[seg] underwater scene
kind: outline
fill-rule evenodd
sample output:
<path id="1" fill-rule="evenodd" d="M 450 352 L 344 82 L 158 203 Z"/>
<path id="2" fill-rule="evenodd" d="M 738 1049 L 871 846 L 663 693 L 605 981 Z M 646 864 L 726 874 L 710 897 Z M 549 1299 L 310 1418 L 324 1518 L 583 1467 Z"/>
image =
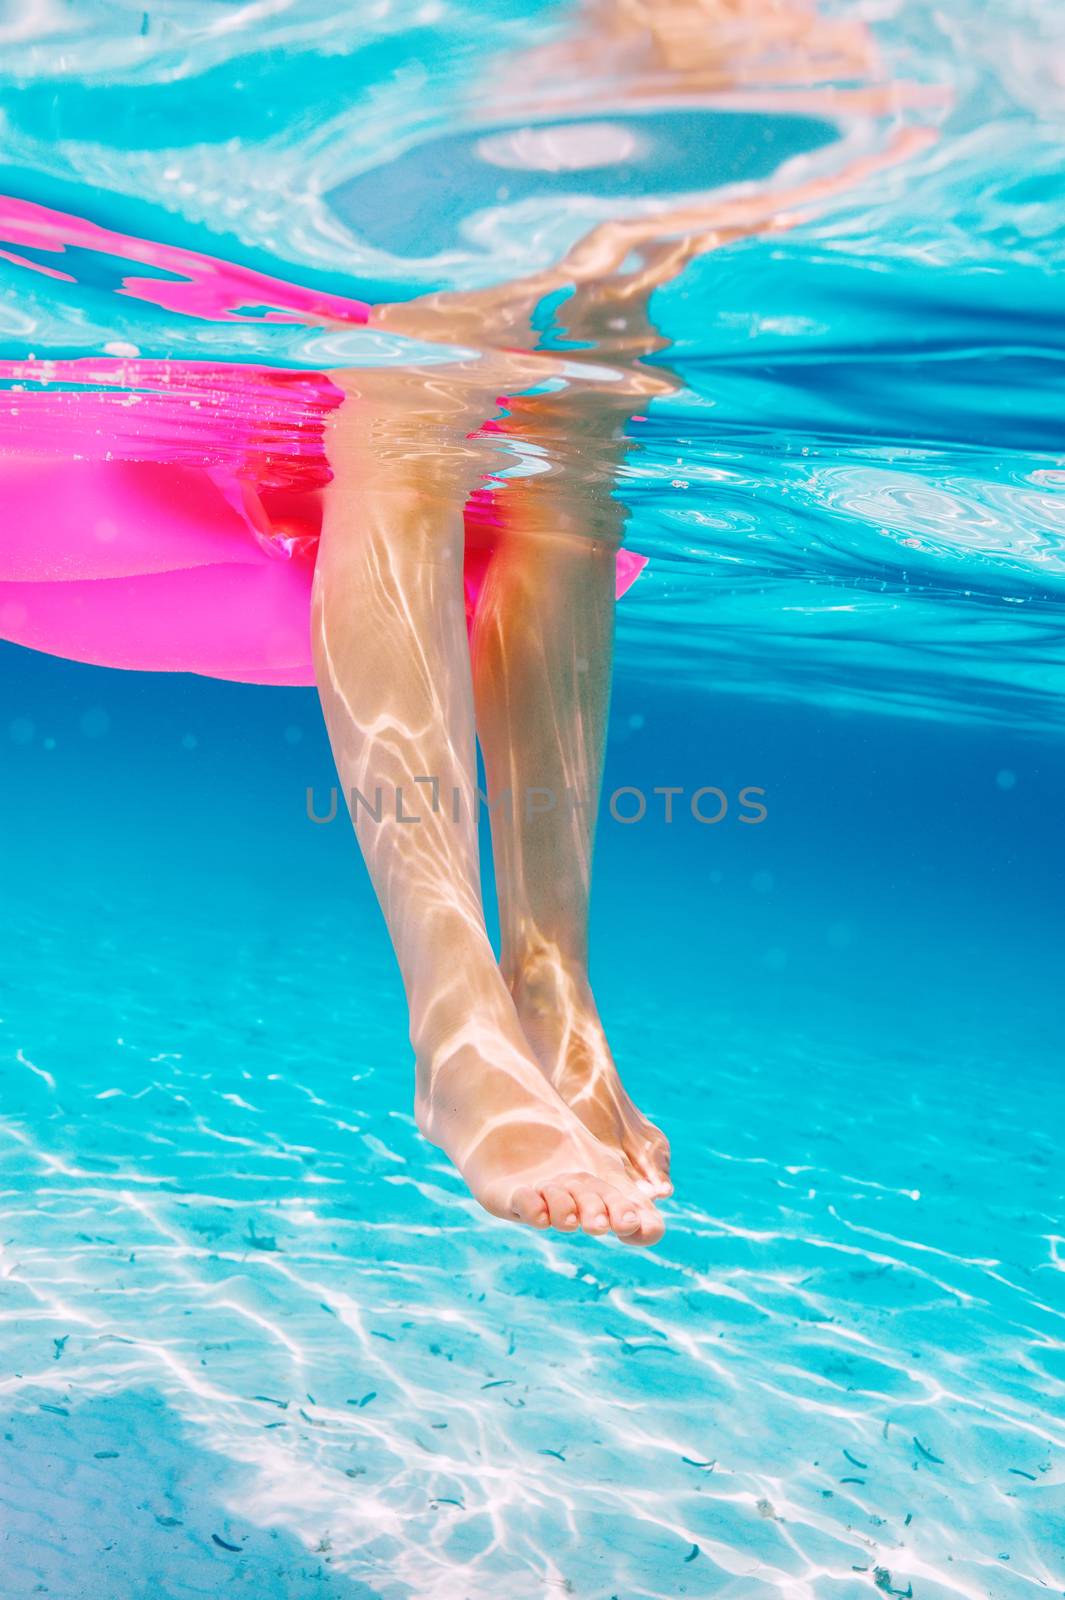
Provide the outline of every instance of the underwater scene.
<path id="1" fill-rule="evenodd" d="M 43 0 L 0 7 L 0 1600 L 1025 1600 L 1065 1593 L 1064 802 L 1065 801 L 1065 29 L 1049 4 L 953 0 Z M 476 1056 L 500 1054 L 499 971 L 551 1088 L 560 1185 L 503 1089 L 466 1066 L 453 1083 L 442 1037 Z M 559 1038 L 520 938 L 565 921 L 587 942 L 595 999 L 561 1002 Z M 461 1085 L 474 1072 L 485 1129 L 462 1122 Z M 590 1084 L 574 1090 L 574 1037 L 596 1057 Z"/>

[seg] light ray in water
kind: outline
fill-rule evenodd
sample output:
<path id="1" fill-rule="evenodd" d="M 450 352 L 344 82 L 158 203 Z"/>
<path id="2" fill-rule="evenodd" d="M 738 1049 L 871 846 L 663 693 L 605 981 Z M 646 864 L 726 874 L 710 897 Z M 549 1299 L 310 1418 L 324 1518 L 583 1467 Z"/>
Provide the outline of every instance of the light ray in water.
<path id="1" fill-rule="evenodd" d="M 39 831 L 5 861 L 0 1067 L 0 1518 L 11 1593 L 173 1593 L 425 1600 L 542 1595 L 1023 1597 L 1065 1589 L 1053 1504 L 1062 1480 L 1060 1044 L 1051 782 L 1064 690 L 1065 445 L 1060 422 L 1062 222 L 1056 16 L 1034 5 L 869 8 L 636 0 L 581 5 L 272 3 L 36 6 L 0 20 L 0 497 L 26 537 L 0 543 L 0 635 L 107 661 L 72 591 L 112 585 L 128 665 L 202 672 L 178 685 L 37 660 L 49 695 L 5 652 L 3 838 L 32 811 Z M 758 759 L 779 777 L 780 846 L 691 824 L 680 869 L 667 830 L 604 830 L 600 957 L 613 1037 L 673 1138 L 677 1191 L 655 1254 L 490 1224 L 411 1117 L 400 999 L 332 828 L 304 825 L 303 796 L 332 782 L 308 703 L 311 584 L 338 413 L 353 398 L 373 422 L 353 492 L 378 601 L 362 618 L 362 650 L 406 630 L 412 646 L 363 705 L 343 678 L 344 626 L 321 634 L 356 787 L 395 789 L 441 764 L 431 739 L 446 688 L 431 671 L 425 619 L 484 592 L 478 566 L 427 560 L 400 602 L 395 574 L 429 521 L 469 496 L 449 549 L 487 539 L 502 507 L 527 537 L 509 575 L 524 604 L 518 646 L 576 679 L 589 659 L 544 643 L 544 582 L 583 538 L 626 540 L 613 771 L 648 791 Z M 431 811 L 417 852 L 394 813 L 366 840 L 390 901 L 405 851 L 429 880 L 429 919 L 457 942 L 477 916 L 450 869 L 478 848 Z M 581 1109 L 616 1114 L 597 1036 L 568 990 L 558 944 L 533 916 L 541 983 L 556 995 L 555 1071 L 581 1049 L 594 1063 Z M 472 1016 L 457 955 L 422 1101 L 446 1110 L 449 1067 L 464 1049 L 521 1069 L 506 1033 Z M 216 567 L 226 637 L 182 632 Z M 579 789 L 595 755 L 582 724 L 557 758 L 564 785 Z M 523 1114 L 505 1105 L 462 1148 L 471 1168 Z M 568 837 L 574 882 L 587 880 L 592 842 L 575 820 Z M 398 526 L 396 458 L 421 474 Z M 399 695 L 401 669 L 423 693 L 417 719 Z M 486 605 L 480 644 L 506 653 Z M 858 792 L 863 825 L 833 804 Z"/>

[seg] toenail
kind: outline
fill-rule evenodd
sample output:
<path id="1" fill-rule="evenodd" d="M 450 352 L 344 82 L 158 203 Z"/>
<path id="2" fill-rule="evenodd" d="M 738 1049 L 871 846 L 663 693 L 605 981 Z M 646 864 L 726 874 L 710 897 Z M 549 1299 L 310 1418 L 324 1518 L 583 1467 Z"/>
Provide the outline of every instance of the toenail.
<path id="1" fill-rule="evenodd" d="M 623 1224 L 628 1228 L 635 1228 L 639 1222 L 639 1218 L 637 1213 L 633 1211 L 626 1211 L 622 1217 Z"/>

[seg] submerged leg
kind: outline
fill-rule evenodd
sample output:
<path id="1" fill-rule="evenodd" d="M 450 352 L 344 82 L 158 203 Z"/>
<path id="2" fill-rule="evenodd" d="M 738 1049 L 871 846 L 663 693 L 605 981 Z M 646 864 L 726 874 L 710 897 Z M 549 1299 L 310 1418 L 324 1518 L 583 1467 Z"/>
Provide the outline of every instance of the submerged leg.
<path id="1" fill-rule="evenodd" d="M 436 393 L 434 415 L 419 417 L 411 406 L 409 376 L 399 409 L 368 388 L 365 405 L 349 398 L 336 416 L 328 446 L 334 477 L 327 491 L 311 622 L 319 690 L 341 781 L 402 971 L 416 1056 L 416 1116 L 422 1132 L 450 1156 L 479 1202 L 495 1215 L 537 1225 L 615 1233 L 629 1242 L 647 1244 L 661 1236 L 662 1220 L 632 1182 L 618 1153 L 599 1144 L 550 1086 L 532 1055 L 485 930 L 478 871 L 473 697 L 463 595 L 463 504 L 479 468 L 453 441 L 469 429 L 457 414 L 446 437 L 439 414 L 447 399 Z"/>
<path id="2" fill-rule="evenodd" d="M 600 1141 L 619 1151 L 637 1182 L 656 1195 L 670 1194 L 668 1144 L 663 1134 L 639 1112 L 621 1083 L 599 1016 L 588 975 L 588 915 L 596 812 L 600 793 L 612 670 L 615 564 L 624 513 L 609 496 L 609 481 L 575 498 L 563 469 L 509 484 L 500 504 L 506 527 L 489 567 L 474 623 L 473 652 L 478 729 L 486 766 L 501 923 L 501 967 L 526 1033 L 551 1084 Z M 527 403 L 519 412 L 531 435 L 543 439 Z"/>

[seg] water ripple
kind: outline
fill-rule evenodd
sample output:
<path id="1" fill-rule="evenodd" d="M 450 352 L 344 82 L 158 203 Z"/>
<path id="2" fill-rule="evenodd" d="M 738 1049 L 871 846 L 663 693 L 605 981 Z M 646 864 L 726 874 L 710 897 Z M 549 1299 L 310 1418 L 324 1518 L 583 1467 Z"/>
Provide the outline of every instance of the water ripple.
<path id="1" fill-rule="evenodd" d="M 351 1110 L 350 1064 L 301 1060 L 317 1003 L 318 955 L 307 934 L 212 985 L 212 931 L 139 958 L 132 929 L 111 950 L 83 952 L 82 990 L 65 998 L 95 1049 L 88 1057 L 60 1014 L 41 1032 L 56 934 L 23 925 L 14 1007 L 0 1028 L 6 1112 L 0 1128 L 0 1324 L 8 1360 L 1 1383 L 12 1455 L 0 1456 L 0 1491 L 15 1521 L 11 1571 L 63 1591 L 67 1543 L 55 1516 L 60 1483 L 90 1519 L 114 1505 L 130 1538 L 82 1551 L 85 1592 L 108 1592 L 131 1561 L 165 1560 L 186 1595 L 223 1561 L 270 1593 L 274 1568 L 336 1596 L 475 1596 L 603 1593 L 604 1550 L 612 1589 L 639 1597 L 760 1592 L 816 1600 L 863 1580 L 928 1598 L 1014 1596 L 1062 1585 L 1050 1532 L 1063 1474 L 1060 1266 L 1061 1205 L 1035 1103 L 1042 1091 L 1017 1084 L 992 1128 L 974 1096 L 956 1098 L 950 1061 L 922 1080 L 922 1116 L 911 1115 L 913 1063 L 881 1060 L 857 1103 L 854 1055 L 820 1051 L 813 1092 L 795 1095 L 809 1046 L 725 1019 L 669 1024 L 678 1080 L 655 1083 L 656 1110 L 676 1132 L 682 1185 L 663 1247 L 648 1255 L 485 1226 L 450 1169 L 416 1137 L 393 1066 L 393 1008 L 360 1011 L 359 1061 L 377 1069 Z M 710 1029 L 720 1041 L 714 1082 L 685 1095 L 683 1062 Z M 119 959 L 129 999 L 118 1044 L 96 967 Z M 639 1040 L 639 1010 L 614 1018 L 618 1041 Z M 193 989 L 214 997 L 191 1018 L 182 997 Z M 342 945 L 326 914 L 313 938 Z M 369 992 L 385 980 L 364 963 Z"/>

